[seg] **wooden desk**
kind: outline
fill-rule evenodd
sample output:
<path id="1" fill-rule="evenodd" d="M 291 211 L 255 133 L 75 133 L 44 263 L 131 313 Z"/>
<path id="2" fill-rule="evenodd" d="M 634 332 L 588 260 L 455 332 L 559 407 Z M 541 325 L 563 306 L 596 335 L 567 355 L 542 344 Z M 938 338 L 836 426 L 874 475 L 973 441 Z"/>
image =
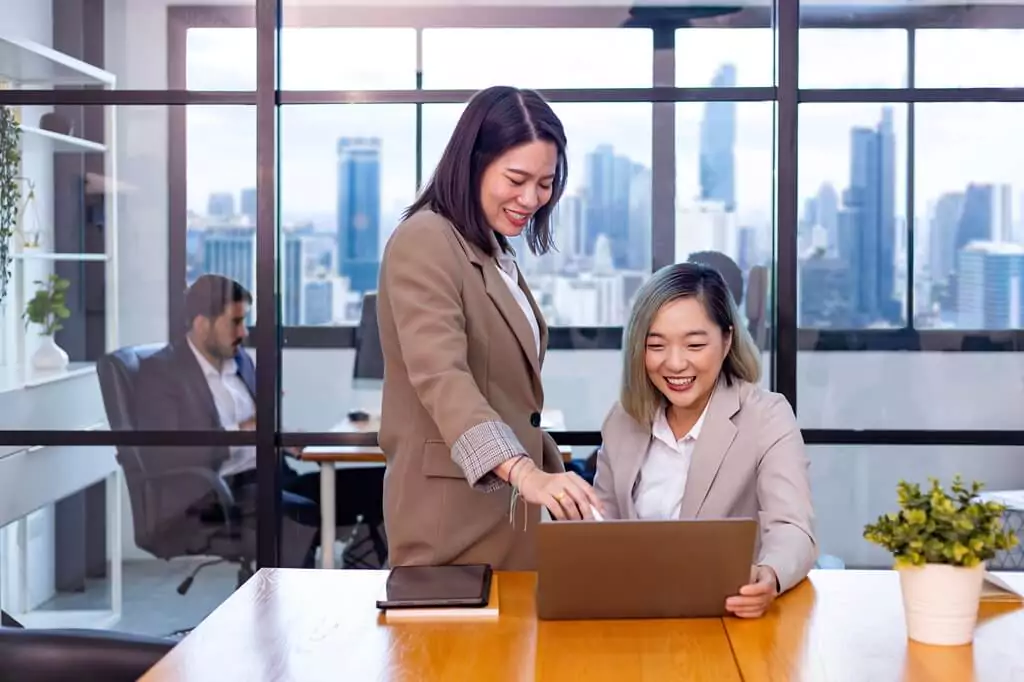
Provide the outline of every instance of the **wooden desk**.
<path id="1" fill-rule="evenodd" d="M 760 620 L 723 619 L 744 681 L 845 681 L 886 682 L 899 680 L 907 682 L 994 682 L 1024 679 L 1024 610 L 1020 602 L 998 603 L 982 602 L 974 646 L 950 647 L 925 646 L 907 639 L 898 576 L 894 571 L 813 571 L 809 579 L 779 599 L 772 611 Z M 1024 587 L 1024 573 L 998 574 L 1008 581 Z"/>
<path id="2" fill-rule="evenodd" d="M 247 582 L 142 678 L 142 682 L 248 682 L 254 680 L 302 682 L 372 681 L 383 680 L 416 682 L 453 681 L 565 682 L 573 680 L 629 682 L 633 680 L 655 682 L 691 681 L 738 682 L 740 678 L 720 619 L 684 620 L 541 622 L 535 618 L 533 573 L 499 573 L 501 617 L 491 622 L 381 624 L 374 602 L 386 579 L 385 571 L 323 571 L 292 569 L 263 569 Z"/>
<path id="3" fill-rule="evenodd" d="M 300 460 L 318 463 L 320 471 L 321 543 L 321 568 L 330 569 L 335 568 L 334 551 L 336 536 L 335 500 L 336 496 L 335 469 L 340 466 L 380 466 L 385 464 L 385 456 L 378 446 L 337 446 L 330 445 L 306 447 L 298 456 Z M 380 421 L 378 416 L 372 416 L 368 421 L 356 422 L 346 419 L 336 425 L 331 431 L 341 433 L 376 433 L 379 429 Z M 560 410 L 544 410 L 542 417 L 542 427 L 548 429 L 565 430 L 564 417 Z M 559 446 L 564 462 L 572 459 L 572 449 L 568 446 Z"/>
<path id="4" fill-rule="evenodd" d="M 387 578 L 385 571 L 323 571 L 292 569 L 263 569 L 225 602 L 148 673 L 142 682 L 221 682 L 263 680 L 305 682 L 347 680 L 491 680 L 564 682 L 568 679 L 665 682 L 677 680 L 747 681 L 954 682 L 1018 680 L 1024 678 L 1024 609 L 1020 602 L 982 604 L 975 645 L 962 647 L 927 647 L 906 639 L 897 575 L 889 571 L 813 571 L 809 580 L 778 600 L 765 618 L 754 620 L 731 619 L 545 622 L 535 619 L 533 573 L 499 573 L 501 617 L 491 622 L 382 624 L 373 603 Z M 1006 581 L 1024 587 L 1024 573 L 1000 573 Z"/>

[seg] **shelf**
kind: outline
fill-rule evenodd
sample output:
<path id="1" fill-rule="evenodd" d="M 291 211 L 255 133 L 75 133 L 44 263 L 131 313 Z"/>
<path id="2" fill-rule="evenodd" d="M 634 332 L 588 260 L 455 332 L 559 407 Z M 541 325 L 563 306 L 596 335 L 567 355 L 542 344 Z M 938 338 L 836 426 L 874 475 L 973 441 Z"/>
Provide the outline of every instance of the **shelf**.
<path id="1" fill-rule="evenodd" d="M 0 80 L 6 80 L 20 86 L 113 86 L 116 80 L 113 74 L 35 42 L 19 38 L 0 36 Z"/>
<path id="2" fill-rule="evenodd" d="M 107 148 L 102 144 L 80 138 L 59 133 L 31 126 L 20 125 L 21 134 L 42 138 L 52 144 L 54 152 L 69 153 L 98 152 L 105 152 Z"/>
<path id="3" fill-rule="evenodd" d="M 33 368 L 29 368 L 25 379 L 25 388 L 31 388 L 72 378 L 95 374 L 96 370 L 96 363 L 82 362 L 71 362 L 66 368 L 59 370 L 41 370 Z"/>
<path id="4" fill-rule="evenodd" d="M 16 365 L 0 368 L 0 393 L 29 388 L 34 388 L 75 378 L 95 375 L 96 369 L 95 363 L 87 362 L 72 362 L 63 370 L 39 370 L 29 366 L 24 368 Z"/>
<path id="5" fill-rule="evenodd" d="M 33 260 L 56 261 L 97 261 L 102 262 L 108 260 L 108 255 L 100 253 L 57 253 L 49 252 L 37 249 L 28 249 L 12 255 L 15 260 Z"/>

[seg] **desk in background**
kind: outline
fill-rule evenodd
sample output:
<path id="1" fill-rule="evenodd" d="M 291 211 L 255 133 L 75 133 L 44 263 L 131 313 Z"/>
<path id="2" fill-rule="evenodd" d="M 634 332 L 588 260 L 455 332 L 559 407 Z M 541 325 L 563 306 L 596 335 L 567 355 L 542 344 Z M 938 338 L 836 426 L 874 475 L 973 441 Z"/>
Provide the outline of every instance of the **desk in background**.
<path id="1" fill-rule="evenodd" d="M 328 681 L 343 680 L 450 680 L 569 681 L 729 681 L 844 680 L 930 682 L 983 680 L 989 682 L 1018 679 L 1024 664 L 1020 633 L 1024 631 L 1024 609 L 1020 603 L 983 602 L 974 646 L 933 648 L 906 640 L 898 578 L 894 571 L 813 571 L 809 579 L 779 599 L 763 619 L 537 621 L 534 600 L 534 573 L 498 573 L 501 616 L 495 621 L 383 624 L 374 605 L 386 579 L 386 571 L 320 571 L 293 569 L 263 569 L 227 600 L 145 676 L 141 682 L 225 682 L 256 680 Z M 1024 573 L 999 573 L 1003 579 L 1024 587 Z"/>
<path id="2" fill-rule="evenodd" d="M 336 523 L 335 512 L 336 492 L 335 468 L 347 466 L 383 466 L 385 462 L 384 453 L 376 446 L 339 446 L 330 445 L 307 447 L 300 453 L 299 459 L 303 461 L 316 462 L 320 469 L 321 531 L 321 566 L 325 569 L 335 568 L 334 549 L 336 538 Z M 336 425 L 331 431 L 341 433 L 376 433 L 380 427 L 379 417 L 373 415 L 368 421 L 356 422 L 346 419 Z M 565 429 L 564 417 L 561 410 L 543 410 L 540 428 L 559 431 Z M 560 449 L 564 460 L 568 461 L 572 456 L 571 448 L 563 445 Z"/>

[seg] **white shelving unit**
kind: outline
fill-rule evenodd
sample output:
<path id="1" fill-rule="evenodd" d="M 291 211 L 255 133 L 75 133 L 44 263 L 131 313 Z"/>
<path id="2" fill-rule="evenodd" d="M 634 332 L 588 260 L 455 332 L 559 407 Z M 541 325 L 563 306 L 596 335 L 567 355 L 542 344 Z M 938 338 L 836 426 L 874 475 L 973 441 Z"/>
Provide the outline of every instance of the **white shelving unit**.
<path id="1" fill-rule="evenodd" d="M 5 307 L 7 318 L 16 317 L 16 324 L 9 319 L 2 321 L 3 343 L 8 350 L 0 355 L 0 361 L 7 376 L 12 376 L 23 385 L 32 384 L 35 373 L 26 352 L 26 331 L 19 318 L 29 297 L 34 294 L 27 264 L 36 261 L 105 261 L 106 321 L 107 350 L 112 350 L 118 346 L 117 265 L 117 202 L 112 189 L 107 189 L 105 200 L 105 254 L 52 253 L 36 248 L 24 248 L 18 236 L 13 239 L 12 281 Z M 116 87 L 115 75 L 33 41 L 0 34 L 0 84 L 19 89 L 48 89 L 73 86 L 112 89 Z M 56 154 L 105 153 L 105 188 L 117 188 L 116 127 L 116 112 L 114 107 L 107 107 L 105 144 L 44 129 L 23 120 L 20 127 L 23 145 L 43 143 Z"/>
<path id="2" fill-rule="evenodd" d="M 92 363 L 72 363 L 64 370 L 43 372 L 32 369 L 26 349 L 26 332 L 20 316 L 32 291 L 32 280 L 53 270 L 51 263 L 60 261 L 105 262 L 106 322 L 106 346 L 108 351 L 118 347 L 118 272 L 117 268 L 118 204 L 114 191 L 118 184 L 116 144 L 117 140 L 116 106 L 105 109 L 105 144 L 44 129 L 20 115 L 23 152 L 26 145 L 58 154 L 104 153 L 104 253 L 53 253 L 40 248 L 25 248 L 17 234 L 12 240 L 12 277 L 4 306 L 0 306 L 0 342 L 7 352 L 0 352 L 0 373 L 3 377 L 1 390 L 33 390 L 41 385 L 70 380 L 96 371 Z M 17 36 L 3 35 L 3 24 L 0 20 L 0 88 L 46 90 L 61 87 L 116 88 L 115 75 L 46 46 Z M 115 465 L 107 477 L 108 553 L 110 564 L 110 608 L 91 611 L 50 611 L 27 608 L 15 609 L 14 616 L 29 626 L 109 628 L 120 619 L 122 604 L 121 489 L 120 469 Z M 23 517 L 11 526 L 18 539 L 25 540 L 28 522 Z M 21 551 L 20 575 L 24 577 L 28 570 L 27 551 Z M 27 598 L 23 589 L 14 601 L 24 606 Z M 52 244 L 52 226 L 43 225 L 43 233 L 49 233 Z"/>

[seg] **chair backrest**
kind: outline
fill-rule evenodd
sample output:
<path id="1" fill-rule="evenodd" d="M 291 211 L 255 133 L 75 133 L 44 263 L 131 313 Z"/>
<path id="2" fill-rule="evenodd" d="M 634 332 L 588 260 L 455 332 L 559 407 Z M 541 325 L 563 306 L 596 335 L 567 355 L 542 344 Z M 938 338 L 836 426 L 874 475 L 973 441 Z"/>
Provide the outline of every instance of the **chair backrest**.
<path id="1" fill-rule="evenodd" d="M 167 344 L 149 344 L 122 348 L 102 356 L 97 363 L 97 370 L 103 402 L 111 430 L 134 430 L 136 426 L 134 405 L 135 381 L 137 377 L 141 360 L 161 350 Z"/>
<path id="2" fill-rule="evenodd" d="M 767 268 L 759 265 L 751 268 L 748 274 L 748 283 L 745 310 L 748 321 L 748 329 L 752 338 L 761 351 L 768 349 L 768 342 L 766 337 L 767 329 L 767 318 L 766 320 L 768 289 L 769 285 Z"/>
<path id="3" fill-rule="evenodd" d="M 171 640 L 98 630 L 74 630 L 24 629 L 0 627 L 0 682 L 32 680 L 40 682 L 77 682 L 84 679 L 94 679 L 106 682 L 130 682 L 138 679 L 172 649 L 175 643 Z"/>
<path id="4" fill-rule="evenodd" d="M 121 348 L 100 357 L 97 363 L 97 374 L 107 419 L 111 430 L 136 430 L 136 385 L 141 361 L 162 349 L 167 344 L 148 344 Z M 117 459 L 123 470 L 133 513 L 133 522 L 136 544 L 143 548 L 150 548 L 159 520 L 151 511 L 151 505 L 147 495 L 145 459 L 139 447 L 131 445 L 121 445 L 116 447 Z"/>
<path id="5" fill-rule="evenodd" d="M 373 292 L 364 295 L 361 311 L 360 323 L 356 331 L 356 353 L 353 368 L 353 382 L 381 382 L 384 377 L 384 360 L 379 336 L 377 306 L 377 294 Z"/>

